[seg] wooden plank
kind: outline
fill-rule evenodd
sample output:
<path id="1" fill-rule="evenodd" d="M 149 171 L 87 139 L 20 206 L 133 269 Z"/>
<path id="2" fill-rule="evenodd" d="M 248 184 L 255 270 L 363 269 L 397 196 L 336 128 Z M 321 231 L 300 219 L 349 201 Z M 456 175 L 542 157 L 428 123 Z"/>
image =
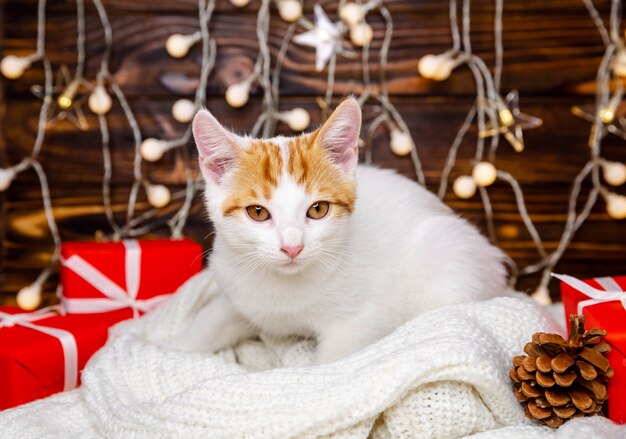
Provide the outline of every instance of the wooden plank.
<path id="1" fill-rule="evenodd" d="M 529 2 L 506 2 L 504 29 L 505 67 L 503 82 L 504 89 L 516 87 L 524 94 L 592 93 L 588 85 L 594 78 L 603 49 L 597 30 L 578 1 L 566 2 Z M 195 89 L 199 72 L 199 47 L 195 47 L 184 60 L 173 60 L 165 52 L 165 41 L 173 32 L 192 33 L 199 29 L 196 14 L 166 15 L 152 11 L 126 11 L 114 2 L 111 12 L 116 50 L 111 64 L 117 79 L 129 95 L 135 96 L 180 94 L 189 96 Z M 406 95 L 473 95 L 474 87 L 470 71 L 460 67 L 447 82 L 439 83 L 421 78 L 416 73 L 417 60 L 424 54 L 441 52 L 451 47 L 446 3 L 417 2 L 414 8 L 394 15 L 394 34 L 387 77 L 390 93 Z M 255 16 L 250 13 L 217 13 L 211 26 L 219 47 L 217 69 L 210 80 L 209 95 L 222 95 L 227 86 L 251 73 L 258 49 Z M 320 95 L 325 89 L 326 73 L 316 73 L 313 68 L 315 56 L 313 49 L 292 44 L 287 53 L 281 88 L 283 95 Z M 49 57 L 53 63 L 73 65 L 75 61 L 75 21 L 70 11 L 53 15 L 47 25 L 48 35 L 62 35 L 48 40 Z M 6 52 L 25 53 L 34 50 L 36 29 L 34 17 L 20 8 L 7 24 Z M 490 66 L 493 62 L 493 20 L 489 2 L 479 2 L 474 8 L 475 13 L 472 19 L 472 38 L 474 49 Z M 92 9 L 87 18 L 89 56 L 86 76 L 91 79 L 95 74 L 103 48 L 102 30 Z M 336 93 L 340 95 L 359 91 L 359 61 L 340 57 L 337 69 Z M 378 77 L 378 55 L 384 30 L 383 17 L 372 15 L 370 20 L 375 32 L 371 61 L 371 72 L 374 79 Z M 9 84 L 9 93 L 27 93 L 30 84 L 42 82 L 41 69 L 29 69 L 21 80 Z M 285 22 L 276 18 L 272 23 L 269 39 L 271 54 L 276 55 L 287 27 Z"/>
<path id="2" fill-rule="evenodd" d="M 562 231 L 571 181 L 586 161 L 589 124 L 570 114 L 571 105 L 593 102 L 595 72 L 604 47 L 580 0 L 511 0 L 505 2 L 503 90 L 520 89 L 522 111 L 543 118 L 544 126 L 525 133 L 527 149 L 518 155 L 503 141 L 498 152 L 497 166 L 517 177 L 522 185 L 530 214 L 550 252 L 555 249 Z M 175 32 L 189 33 L 198 30 L 196 0 L 104 0 L 113 24 L 115 51 L 110 64 L 117 80 L 128 95 L 145 137 L 177 138 L 185 128 L 170 117 L 171 104 L 181 96 L 192 97 L 199 73 L 198 46 L 183 60 L 170 59 L 164 48 L 167 37 Z M 394 35 L 388 71 L 389 89 L 418 144 L 429 188 L 436 190 L 444 160 L 456 132 L 472 102 L 475 92 L 469 70 L 462 68 L 441 84 L 419 78 L 414 67 L 423 54 L 440 52 L 450 47 L 447 2 L 432 0 L 385 0 L 394 18 Z M 88 113 L 90 129 L 83 133 L 64 122 L 49 131 L 41 158 L 48 174 L 57 220 L 64 240 L 92 239 L 97 230 L 109 230 L 102 211 L 100 139 L 96 119 Z M 33 280 L 47 262 L 52 248 L 41 206 L 41 196 L 34 172 L 22 173 L 5 196 L 4 267 L 0 273 L 0 303 L 12 300 L 14 292 Z M 249 104 L 239 111 L 226 106 L 222 97 L 226 87 L 250 74 L 258 50 L 255 25 L 258 0 L 242 10 L 235 10 L 227 0 L 219 0 L 211 30 L 219 46 L 217 67 L 209 81 L 207 105 L 224 123 L 242 133 L 248 130 L 262 109 L 257 88 Z M 624 223 L 609 219 L 600 201 L 556 270 L 582 276 L 624 273 L 626 238 Z M 1 150 L 7 163 L 14 163 L 29 152 L 34 140 L 39 102 L 29 93 L 29 86 L 43 82 L 41 68 L 37 64 L 18 81 L 2 81 L 9 110 L 2 119 Z M 325 92 L 326 74 L 314 72 L 314 50 L 295 45 L 290 46 L 281 79 L 281 108 L 306 107 L 316 124 L 321 117 L 313 98 Z M 521 265 L 537 262 L 536 250 L 520 218 L 510 188 L 499 182 L 489 188 L 500 245 Z M 114 167 L 113 202 L 118 220 L 122 221 L 132 176 L 133 144 L 128 126 L 117 105 L 109 116 Z M 75 2 L 71 0 L 49 1 L 47 52 L 54 65 L 75 63 Z M 35 49 L 36 0 L 0 2 L 6 8 L 5 35 L 0 42 L 6 53 L 26 54 Z M 472 47 L 490 66 L 493 62 L 493 0 L 472 0 Z M 94 78 L 104 48 L 101 29 L 93 6 L 87 1 L 87 78 Z M 183 187 L 180 153 L 171 152 L 160 163 L 144 165 L 146 175 L 175 189 Z M 374 142 L 374 162 L 415 178 L 411 160 L 394 156 L 388 148 L 388 134 L 382 130 Z M 359 93 L 360 73 L 357 60 L 339 58 L 335 94 Z M 486 226 L 479 197 L 459 201 L 448 189 L 445 201 L 481 228 Z M 210 248 L 211 237 L 204 239 L 211 231 L 199 199 L 195 202 L 187 233 Z M 375 32 L 370 68 L 376 86 L 383 20 L 374 13 L 367 17 Z M 469 172 L 476 132 L 473 127 L 461 149 L 452 178 Z M 278 18 L 273 5 L 270 50 L 275 58 L 287 25 Z M 604 155 L 611 160 L 626 161 L 622 140 L 610 135 L 603 146 Z M 336 1 L 323 0 L 319 2 L 334 19 Z M 367 105 L 364 118 L 369 122 L 378 114 L 375 106 Z M 536 285 L 536 275 L 519 282 L 521 290 Z M 611 1 L 594 1 L 605 17 Z M 305 1 L 305 13 L 311 18 L 314 1 Z M 56 278 L 46 285 L 50 302 Z M 141 194 L 140 211 L 148 207 Z M 279 132 L 289 134 L 281 124 Z"/>
<path id="3" fill-rule="evenodd" d="M 521 154 L 515 152 L 505 140 L 501 142 L 498 153 L 498 166 L 516 176 L 522 184 L 537 182 L 544 184 L 562 183 L 569 184 L 590 156 L 586 143 L 591 125 L 570 113 L 572 105 L 589 102 L 578 97 L 521 97 L 521 110 L 544 120 L 540 128 L 525 131 L 526 150 Z M 394 97 L 392 101 L 403 116 L 415 139 L 428 177 L 437 180 L 450 146 L 471 104 L 471 99 L 404 97 Z M 48 132 L 42 158 L 54 182 L 76 182 L 75 168 L 77 162 L 57 159 L 64 156 L 75 156 L 84 171 L 79 174 L 81 181 L 99 184 L 102 174 L 93 171 L 93 167 L 101 168 L 102 156 L 97 118 L 87 111 L 89 131 L 81 132 L 68 122 L 62 122 Z M 6 114 L 4 133 L 11 147 L 7 152 L 8 163 L 14 163 L 30 152 L 35 137 L 39 105 L 37 100 L 20 98 L 11 100 L 11 111 Z M 131 99 L 131 104 L 145 137 L 175 139 L 184 133 L 185 125 L 174 121 L 170 110 L 176 98 L 162 99 Z M 132 182 L 132 164 L 134 149 L 129 127 L 117 103 L 108 117 L 115 168 L 114 179 L 120 184 Z M 221 98 L 209 101 L 208 106 L 226 126 L 238 132 L 248 132 L 261 111 L 260 99 L 252 99 L 244 109 L 231 109 Z M 388 150 L 388 135 L 382 128 L 377 134 L 373 159 L 382 166 L 397 169 L 406 175 L 415 177 L 410 159 L 397 157 Z M 176 155 L 169 153 L 157 165 L 145 163 L 146 172 L 160 171 L 159 177 L 168 183 L 182 182 L 180 172 L 172 171 Z M 310 111 L 313 127 L 320 122 L 320 110 L 310 98 L 282 98 L 281 108 L 285 110 L 299 106 Z M 459 153 L 459 166 L 454 175 L 470 172 L 470 160 L 473 156 L 476 130 L 474 126 Z M 609 134 L 603 145 L 604 156 L 612 160 L 626 160 L 622 139 Z M 379 113 L 376 105 L 366 105 L 364 112 L 365 125 Z M 285 125 L 280 124 L 278 134 L 292 134 Z"/>
<path id="4" fill-rule="evenodd" d="M 518 177 L 524 189 L 528 209 L 539 230 L 548 251 L 555 250 L 564 224 L 570 182 L 585 162 L 588 152 L 585 141 L 589 125 L 569 114 L 569 107 L 580 100 L 576 97 L 564 98 L 530 98 L 522 101 L 524 110 L 545 119 L 544 127 L 526 133 L 527 149 L 521 154 L 515 153 L 505 142 L 501 146 L 497 165 Z M 97 230 L 108 230 L 101 207 L 101 154 L 98 128 L 90 117 L 91 130 L 84 134 L 65 123 L 49 132 L 42 159 L 50 180 L 56 217 L 65 240 L 93 239 Z M 7 194 L 8 222 L 6 277 L 2 289 L 7 297 L 44 265 L 51 250 L 36 177 L 31 173 L 21 174 Z M 442 165 L 457 127 L 464 117 L 463 111 L 471 105 L 471 100 L 418 98 L 393 99 L 418 141 L 430 188 L 436 189 Z M 589 221 L 581 230 L 559 269 L 589 275 L 600 265 L 602 269 L 620 271 L 626 254 L 626 234 L 622 234 L 623 224 L 606 216 L 600 201 Z M 536 262 L 538 257 L 533 244 L 520 219 L 511 190 L 505 184 L 497 183 L 489 191 L 494 208 L 499 241 L 502 247 L 522 265 Z M 114 207 L 122 221 L 130 183 L 133 149 L 125 122 L 116 108 L 109 119 L 115 168 L 114 179 Z M 11 162 L 28 152 L 34 136 L 36 105 L 32 100 L 12 100 L 13 111 L 7 114 L 5 134 L 13 147 L 8 151 Z M 183 126 L 172 121 L 168 113 L 172 100 L 131 100 L 146 135 L 172 138 L 181 133 Z M 233 110 L 220 100 L 210 107 L 226 124 L 241 132 L 247 130 L 260 110 L 260 102 L 254 99 L 244 111 Z M 157 181 L 166 183 L 173 189 L 182 188 L 183 179 L 175 163 L 180 159 L 174 151 L 156 164 L 147 164 L 144 171 Z M 374 143 L 374 158 L 377 165 L 396 169 L 410 177 L 415 177 L 410 159 L 393 156 L 389 149 L 387 135 L 381 133 Z M 445 201 L 479 226 L 484 227 L 482 205 L 478 197 L 468 200 L 458 200 L 449 190 Z M 202 240 L 212 229 L 205 222 L 201 202 L 197 199 L 188 232 L 196 239 Z M 469 172 L 473 148 L 471 135 L 459 152 L 459 166 L 453 171 L 453 177 Z M 617 160 L 626 161 L 626 152 L 618 138 L 607 138 L 609 156 Z M 302 105 L 311 110 L 315 122 L 319 120 L 319 114 L 308 99 L 297 100 L 285 99 L 285 108 Z M 603 263 L 581 267 L 581 262 L 596 258 Z M 534 277 L 519 283 L 522 289 L 538 280 Z M 377 109 L 366 107 L 366 120 L 372 118 Z M 19 123 L 25 114 L 30 114 L 25 123 Z M 148 208 L 142 197 L 140 209 Z"/>

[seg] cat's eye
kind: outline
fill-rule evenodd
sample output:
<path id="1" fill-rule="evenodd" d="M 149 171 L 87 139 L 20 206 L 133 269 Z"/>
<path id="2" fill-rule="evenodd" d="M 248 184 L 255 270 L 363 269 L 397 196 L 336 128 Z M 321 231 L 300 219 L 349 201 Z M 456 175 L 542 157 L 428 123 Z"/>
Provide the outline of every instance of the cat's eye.
<path id="1" fill-rule="evenodd" d="M 256 205 L 254 206 L 248 206 L 246 209 L 249 217 L 255 221 L 259 222 L 263 222 L 269 220 L 271 216 L 268 210 L 261 206 Z"/>
<path id="2" fill-rule="evenodd" d="M 310 206 L 307 212 L 307 217 L 313 219 L 320 219 L 326 216 L 329 210 L 330 206 L 328 202 L 324 201 L 318 201 Z"/>

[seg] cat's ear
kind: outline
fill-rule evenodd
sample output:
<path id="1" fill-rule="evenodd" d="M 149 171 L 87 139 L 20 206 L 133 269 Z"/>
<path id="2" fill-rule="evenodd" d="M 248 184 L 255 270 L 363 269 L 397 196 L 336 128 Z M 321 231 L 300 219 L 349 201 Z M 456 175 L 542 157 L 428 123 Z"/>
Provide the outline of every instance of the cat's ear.
<path id="1" fill-rule="evenodd" d="M 209 111 L 205 110 L 200 110 L 194 118 L 192 128 L 195 141 L 199 154 L 199 159 L 200 167 L 205 179 L 211 179 L 218 184 L 221 178 L 227 171 L 235 166 L 238 156 L 238 147 L 236 136 L 225 129 Z"/>
<path id="2" fill-rule="evenodd" d="M 316 138 L 317 143 L 329 153 L 333 162 L 341 166 L 346 173 L 352 173 L 356 166 L 358 159 L 358 144 L 360 133 L 362 116 L 360 107 L 355 99 L 351 97 L 346 99 L 338 106 L 330 117 L 320 129 Z"/>

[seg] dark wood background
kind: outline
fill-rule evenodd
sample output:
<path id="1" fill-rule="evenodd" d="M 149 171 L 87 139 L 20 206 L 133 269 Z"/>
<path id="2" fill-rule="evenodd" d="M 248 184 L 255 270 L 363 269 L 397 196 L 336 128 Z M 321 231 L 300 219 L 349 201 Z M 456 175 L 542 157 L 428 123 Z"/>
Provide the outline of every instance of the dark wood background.
<path id="1" fill-rule="evenodd" d="M 543 127 L 525 133 L 527 149 L 518 155 L 503 141 L 496 164 L 519 179 L 524 191 L 528 209 L 549 251 L 554 249 L 562 232 L 571 182 L 588 158 L 587 138 L 590 126 L 570 113 L 572 105 L 593 103 L 595 73 L 603 51 L 601 40 L 581 0 L 506 0 L 504 14 L 504 62 L 503 91 L 519 89 L 522 111 L 543 118 Z M 198 30 L 196 0 L 104 0 L 113 25 L 115 45 L 111 67 L 138 118 L 144 137 L 173 138 L 180 136 L 185 128 L 171 117 L 171 105 L 180 97 L 192 98 L 199 72 L 199 46 L 181 61 L 168 57 L 164 41 L 174 32 L 189 33 Z M 447 2 L 440 0 L 389 0 L 385 3 L 396 21 L 388 74 L 391 99 L 405 118 L 417 142 L 430 188 L 436 190 L 443 162 L 455 134 L 476 94 L 469 69 L 459 68 L 448 81 L 437 83 L 418 77 L 415 63 L 423 54 L 444 52 L 450 45 Z M 41 159 L 48 173 L 56 219 L 64 240 L 92 240 L 98 230 L 109 232 L 103 213 L 101 191 L 102 157 L 97 119 L 87 111 L 90 130 L 81 132 L 66 122 L 48 131 Z M 44 217 L 38 183 L 33 171 L 21 174 L 2 198 L 2 239 L 3 255 L 0 283 L 0 303 L 12 303 L 15 291 L 32 281 L 49 259 L 52 243 Z M 224 104 L 224 88 L 250 73 L 257 53 L 255 23 L 258 0 L 241 11 L 220 0 L 211 27 L 219 47 L 216 68 L 210 79 L 207 106 L 227 125 L 243 132 L 248 131 L 262 107 L 259 89 L 245 108 L 236 110 Z M 626 222 L 609 219 L 600 201 L 556 270 L 582 277 L 626 273 Z M 40 101 L 29 92 L 30 86 L 44 81 L 40 63 L 16 81 L 2 80 L 0 100 L 2 163 L 14 164 L 30 152 L 34 139 Z M 302 106 L 311 110 L 314 124 L 321 118 L 315 99 L 325 91 L 325 73 L 315 73 L 313 49 L 291 44 L 281 81 L 281 107 Z M 500 244 L 521 266 L 538 261 L 538 256 L 518 214 L 511 189 L 502 182 L 490 187 Z M 3 53 L 27 54 L 34 51 L 36 31 L 36 0 L 0 1 Z M 54 66 L 75 64 L 75 3 L 68 0 L 50 0 L 47 12 L 47 53 Z M 114 208 L 122 218 L 132 177 L 133 144 L 131 132 L 117 104 L 108 117 L 114 161 Z M 493 0 L 472 1 L 472 39 L 475 52 L 493 64 Z M 143 165 L 146 175 L 173 188 L 184 186 L 180 152 L 168 153 L 159 163 Z M 94 7 L 87 1 L 87 79 L 94 79 L 103 49 L 102 31 Z M 388 137 L 383 134 L 375 140 L 373 157 L 378 166 L 394 168 L 408 176 L 415 177 L 410 159 L 393 156 L 388 147 Z M 359 91 L 359 69 L 356 61 L 339 58 L 335 91 L 337 96 Z M 445 201 L 472 221 L 484 227 L 481 199 L 459 200 L 449 191 Z M 186 233 L 208 247 L 210 229 L 198 200 Z M 476 132 L 474 127 L 461 150 L 452 177 L 469 173 Z M 626 162 L 626 141 L 610 135 L 603 145 L 605 158 Z M 269 42 L 274 56 L 287 26 L 273 10 Z M 384 25 L 379 15 L 367 16 L 375 32 L 374 50 L 380 47 Z M 336 17 L 336 1 L 319 0 L 331 17 Z M 533 276 L 519 281 L 520 289 L 530 289 L 538 280 Z M 604 17 L 608 17 L 609 0 L 595 1 Z M 305 1 L 305 13 L 311 18 L 314 1 Z M 365 121 L 372 119 L 375 110 L 365 107 Z M 371 68 L 375 75 L 379 59 L 374 53 Z M 55 277 L 46 285 L 49 292 L 55 288 Z M 148 207 L 142 198 L 140 208 Z"/>

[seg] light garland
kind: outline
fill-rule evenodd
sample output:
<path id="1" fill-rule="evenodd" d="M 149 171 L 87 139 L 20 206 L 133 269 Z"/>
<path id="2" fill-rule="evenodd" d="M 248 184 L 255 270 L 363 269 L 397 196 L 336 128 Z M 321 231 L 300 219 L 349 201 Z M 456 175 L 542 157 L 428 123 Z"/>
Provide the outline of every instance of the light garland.
<path id="1" fill-rule="evenodd" d="M 172 115 L 178 122 L 183 123 L 187 123 L 191 122 L 197 111 L 195 104 L 191 101 L 187 99 L 180 99 L 173 104 L 172 111 Z"/>
<path id="2" fill-rule="evenodd" d="M 250 93 L 250 84 L 247 82 L 243 82 L 241 83 L 233 84 L 228 87 L 226 91 L 225 96 L 226 101 L 231 107 L 236 108 L 240 108 L 244 106 L 248 102 Z"/>
<path id="3" fill-rule="evenodd" d="M 63 67 L 57 72 L 57 84 L 53 85 L 51 66 L 45 56 L 45 0 L 38 0 L 37 48 L 33 54 L 25 56 L 9 54 L 0 61 L 0 70 L 8 79 L 17 79 L 39 61 L 44 67 L 44 86 L 33 86 L 33 93 L 42 100 L 37 134 L 31 155 L 15 165 L 0 170 L 0 191 L 7 190 L 21 172 L 32 169 L 37 173 L 41 186 L 45 213 L 55 244 L 55 250 L 50 263 L 33 284 L 23 287 L 18 296 L 18 303 L 26 309 L 38 306 L 43 285 L 57 263 L 60 239 L 53 216 L 45 172 L 37 160 L 44 141 L 46 129 L 66 118 L 82 130 L 87 126 L 80 104 L 86 100 L 89 108 L 98 118 L 102 142 L 104 176 L 102 189 L 106 216 L 112 230 L 111 239 L 140 236 L 166 223 L 174 237 L 180 237 L 196 194 L 202 183 L 199 178 L 194 179 L 188 144 L 191 136 L 190 123 L 196 111 L 206 104 L 206 88 L 217 54 L 217 46 L 209 31 L 216 0 L 198 0 L 198 31 L 190 34 L 172 33 L 165 42 L 165 51 L 174 58 L 185 58 L 196 45 L 201 46 L 200 80 L 194 99 L 179 99 L 172 104 L 172 116 L 178 122 L 188 126 L 180 139 L 167 140 L 142 136 L 140 127 L 122 90 L 109 70 L 108 62 L 112 49 L 112 30 L 102 0 L 93 0 L 105 37 L 105 48 L 96 77 L 90 81 L 83 78 L 85 59 L 85 29 L 84 0 L 77 0 L 77 67 L 72 75 Z M 517 92 L 513 91 L 504 96 L 499 92 L 503 65 L 502 24 L 503 0 L 495 0 L 494 34 L 495 60 L 492 74 L 483 60 L 472 52 L 470 37 L 470 0 L 462 0 L 461 20 L 457 20 L 457 0 L 450 0 L 449 9 L 452 47 L 443 53 L 424 55 L 417 63 L 418 73 L 426 80 L 444 81 L 462 67 L 467 67 L 473 75 L 477 96 L 451 146 L 441 176 L 438 193 L 440 199 L 445 196 L 458 151 L 475 121 L 478 132 L 471 174 L 458 176 L 452 184 L 452 191 L 458 198 L 467 199 L 479 194 L 483 203 L 489 236 L 495 241 L 495 228 L 488 188 L 498 181 L 509 185 L 514 194 L 521 218 L 537 248 L 539 261 L 521 269 L 509 258 L 512 285 L 520 275 L 542 272 L 534 297 L 543 303 L 549 303 L 548 287 L 549 276 L 600 196 L 605 200 L 608 215 L 616 219 L 626 218 L 626 197 L 610 191 L 601 184 L 600 175 L 608 185 L 616 187 L 626 183 L 626 165 L 608 161 L 600 156 L 600 141 L 609 133 L 625 138 L 626 110 L 621 81 L 612 81 L 612 77 L 626 76 L 626 50 L 619 34 L 620 0 L 612 0 L 610 30 L 606 28 L 590 0 L 583 0 L 606 45 L 606 52 L 598 71 L 596 104 L 576 107 L 571 111 L 592 123 L 589 141 L 591 156 L 574 181 L 565 227 L 557 248 L 551 252 L 547 251 L 526 209 L 522 190 L 516 178 L 494 166 L 499 140 L 503 137 L 518 153 L 524 150 L 523 131 L 540 126 L 542 121 L 519 111 Z M 360 105 L 375 104 L 380 112 L 367 128 L 363 145 L 366 162 L 372 162 L 372 143 L 380 126 L 386 127 L 393 154 L 411 157 L 419 184 L 426 182 L 416 144 L 404 120 L 390 100 L 387 89 L 386 68 L 393 30 L 393 19 L 381 0 L 357 1 L 339 0 L 339 21 L 331 21 L 319 4 L 314 7 L 314 23 L 303 15 L 302 3 L 297 0 L 260 0 L 256 28 L 259 50 L 251 76 L 228 86 L 224 98 L 232 108 L 241 108 L 247 104 L 253 91 L 262 93 L 263 108 L 250 132 L 251 136 L 271 137 L 280 121 L 296 132 L 307 130 L 311 121 L 310 112 L 303 108 L 280 109 L 280 74 L 289 45 L 293 43 L 314 48 L 316 52 L 315 69 L 326 70 L 327 86 L 325 94 L 318 102 L 325 118 L 331 112 L 334 93 L 335 71 L 339 56 L 361 59 L 362 91 L 357 97 Z M 112 173 L 107 116 L 116 101 L 131 128 L 135 146 L 133 169 L 134 180 L 129 197 L 125 224 L 117 224 L 112 210 L 110 181 Z M 182 153 L 186 183 L 184 191 L 172 193 L 166 186 L 151 182 L 144 176 L 144 163 L 160 160 L 166 152 L 176 150 Z M 367 20 L 369 14 L 379 14 L 385 25 L 379 52 L 379 86 L 373 86 L 369 68 L 371 44 L 376 35 Z M 275 60 L 271 59 L 268 42 L 271 2 L 288 27 Z M 588 178 L 592 179 L 593 187 L 581 209 L 577 210 L 582 184 Z M 141 188 L 152 208 L 136 213 Z M 167 219 L 160 211 L 174 202 L 181 203 Z M 233 7 L 244 8 L 250 0 L 230 0 Z"/>
<path id="4" fill-rule="evenodd" d="M 288 22 L 295 22 L 301 18 L 303 14 L 302 4 L 296 0 L 277 0 L 277 6 L 280 17 L 284 20 Z"/>
<path id="5" fill-rule="evenodd" d="M 3 75 L 9 79 L 17 79 L 21 77 L 26 69 L 30 66 L 32 61 L 28 58 L 19 57 L 14 55 L 9 55 L 2 59 L 0 66 L 0 70 Z"/>
<path id="6" fill-rule="evenodd" d="M 399 129 L 393 129 L 390 134 L 390 147 L 393 153 L 399 156 L 404 156 L 409 155 L 414 148 L 413 140 L 409 133 L 403 131 Z"/>
<path id="7" fill-rule="evenodd" d="M 2 192 L 8 189 L 16 175 L 16 173 L 14 169 L 13 168 L 3 169 L 0 168 L 0 192 Z"/>
<path id="8" fill-rule="evenodd" d="M 89 107 L 92 112 L 98 115 L 103 115 L 109 112 L 112 106 L 112 99 L 106 90 L 104 86 L 98 84 L 94 89 L 89 97 L 88 102 Z"/>

